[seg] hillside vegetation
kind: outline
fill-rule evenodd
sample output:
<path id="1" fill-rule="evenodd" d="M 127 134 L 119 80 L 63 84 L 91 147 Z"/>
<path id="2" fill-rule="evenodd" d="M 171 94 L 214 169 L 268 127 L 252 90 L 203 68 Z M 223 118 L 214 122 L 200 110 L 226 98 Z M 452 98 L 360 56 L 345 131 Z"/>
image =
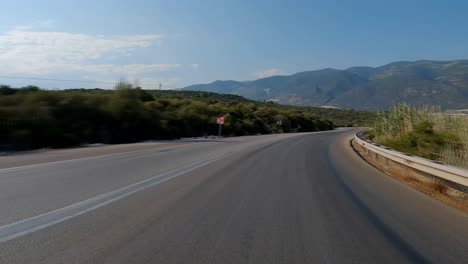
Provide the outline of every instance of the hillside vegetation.
<path id="1" fill-rule="evenodd" d="M 112 90 L 90 89 L 78 89 L 59 91 L 46 91 L 33 86 L 17 89 L 6 86 L 0 86 L 0 148 L 5 149 L 29 149 L 47 147 L 55 148 L 73 146 L 88 143 L 121 143 L 155 139 L 169 139 L 217 134 L 217 125 L 214 118 L 221 115 L 226 118 L 223 130 L 225 136 L 233 136 L 291 132 L 315 131 L 332 129 L 334 126 L 332 121 L 320 117 L 309 109 L 288 108 L 269 103 L 256 103 L 238 96 L 209 93 L 170 91 L 148 91 L 133 87 L 130 83 L 121 82 Z"/>
<path id="2" fill-rule="evenodd" d="M 367 110 L 390 110 L 393 105 L 399 102 L 405 102 L 414 106 L 431 105 L 439 105 L 443 109 L 459 109 L 468 108 L 468 60 L 457 60 L 455 61 L 432 61 L 398 62 L 392 63 L 379 67 L 353 67 L 345 70 L 329 69 L 302 72 L 287 76 L 274 76 L 246 82 L 228 81 L 218 81 L 208 84 L 202 84 L 185 87 L 184 90 L 206 91 L 235 94 L 251 99 L 260 101 L 271 100 L 282 104 L 310 106 L 333 106 L 344 108 Z"/>
<path id="3" fill-rule="evenodd" d="M 439 161 L 456 166 L 468 168 L 468 118 L 464 116 L 452 116 L 444 115 L 436 108 L 421 107 L 417 108 L 404 104 L 399 104 L 394 107 L 392 111 L 380 113 L 370 133 L 371 138 L 376 142 L 382 145 L 390 147 L 396 150 Z"/>

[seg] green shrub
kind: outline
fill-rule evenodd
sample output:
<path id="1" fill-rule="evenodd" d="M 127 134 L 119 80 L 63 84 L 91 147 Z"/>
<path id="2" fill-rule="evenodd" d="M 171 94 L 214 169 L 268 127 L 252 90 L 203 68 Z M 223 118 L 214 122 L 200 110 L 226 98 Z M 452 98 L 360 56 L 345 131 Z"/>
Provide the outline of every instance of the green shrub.
<path id="1" fill-rule="evenodd" d="M 167 139 L 211 135 L 217 134 L 218 128 L 214 118 L 223 115 L 226 121 L 223 130 L 223 135 L 245 135 L 266 134 L 282 132 L 311 131 L 333 129 L 332 121 L 324 120 L 306 111 L 303 112 L 274 105 L 268 105 L 240 99 L 236 96 L 205 94 L 201 97 L 191 97 L 175 96 L 178 92 L 170 91 L 173 96 L 160 97 L 163 92 L 154 93 L 136 88 L 131 84 L 121 80 L 113 91 L 76 89 L 68 91 L 45 91 L 30 87 L 19 89 L 4 86 L 0 87 L 0 148 L 25 149 L 48 147 L 57 148 L 89 143 L 120 143 L 154 139 Z M 283 121 L 281 128 L 276 124 L 279 120 Z"/>
<path id="2" fill-rule="evenodd" d="M 468 168 L 468 157 L 467 153 L 468 147 L 468 119 L 465 117 L 456 117 L 443 115 L 437 108 L 417 108 L 404 104 L 399 104 L 394 107 L 392 111 L 379 113 L 374 125 L 368 135 L 376 142 L 394 149 L 400 151 L 435 160 L 439 160 L 452 165 Z"/>

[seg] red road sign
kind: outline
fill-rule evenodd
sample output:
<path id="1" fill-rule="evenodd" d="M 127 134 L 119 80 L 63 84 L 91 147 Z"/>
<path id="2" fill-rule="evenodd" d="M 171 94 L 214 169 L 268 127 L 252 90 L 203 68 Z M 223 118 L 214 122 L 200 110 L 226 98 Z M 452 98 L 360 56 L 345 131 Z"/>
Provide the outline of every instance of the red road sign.
<path id="1" fill-rule="evenodd" d="M 221 125 L 224 124 L 224 117 L 217 117 L 217 121 L 216 119 L 217 124 Z"/>

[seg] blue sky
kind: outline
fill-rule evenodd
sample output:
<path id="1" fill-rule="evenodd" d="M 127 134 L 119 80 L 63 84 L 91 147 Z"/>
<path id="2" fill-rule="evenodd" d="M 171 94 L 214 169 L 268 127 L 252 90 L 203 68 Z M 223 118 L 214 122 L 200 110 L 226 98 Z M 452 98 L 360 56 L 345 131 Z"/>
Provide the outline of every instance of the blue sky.
<path id="1" fill-rule="evenodd" d="M 0 78 L 0 82 L 14 85 L 35 84 L 51 88 L 94 87 L 110 88 L 117 79 L 138 80 L 146 88 L 156 88 L 160 81 L 164 88 L 176 88 L 197 83 L 205 83 L 220 79 L 249 80 L 276 74 L 291 74 L 297 72 L 331 67 L 342 69 L 353 66 L 379 66 L 393 61 L 426 59 L 437 60 L 468 59 L 468 1 L 431 0 L 381 1 L 377 0 L 319 1 L 234 0 L 230 1 L 215 0 L 203 1 L 116 1 L 54 1 L 50 0 L 34 1 L 0 1 L 0 76 L 19 76 L 97 81 L 104 83 L 55 82 L 32 80 L 17 80 Z"/>

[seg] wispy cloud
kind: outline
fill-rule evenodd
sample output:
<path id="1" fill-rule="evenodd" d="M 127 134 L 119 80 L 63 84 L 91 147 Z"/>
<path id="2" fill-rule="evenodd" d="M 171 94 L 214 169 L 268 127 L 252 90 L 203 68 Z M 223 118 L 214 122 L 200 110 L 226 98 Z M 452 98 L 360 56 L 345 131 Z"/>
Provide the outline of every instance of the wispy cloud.
<path id="1" fill-rule="evenodd" d="M 131 35 L 114 35 L 108 36 L 56 31 L 50 30 L 55 28 L 55 22 L 51 20 L 44 20 L 29 24 L 16 26 L 0 33 L 0 75 L 7 76 L 52 78 L 81 79 L 99 81 L 106 80 L 111 82 L 122 78 L 141 80 L 142 83 L 150 83 L 150 88 L 161 83 L 167 88 L 177 87 L 183 71 L 195 71 L 201 66 L 195 63 L 191 64 L 167 63 L 140 63 L 133 61 L 131 56 L 139 50 L 151 47 L 158 47 L 165 37 L 159 34 Z"/>
<path id="2" fill-rule="evenodd" d="M 165 90 L 178 88 L 180 83 L 181 79 L 176 77 L 169 78 L 145 77 L 128 77 L 123 79 L 137 86 L 143 87 L 145 89 L 161 89 Z M 111 78 L 109 79 L 104 78 L 96 79 L 89 76 L 81 76 L 85 80 L 95 81 L 103 88 L 112 88 L 117 80 Z M 97 87 L 91 81 L 91 85 L 83 85 L 89 87 Z"/>
<path id="3" fill-rule="evenodd" d="M 33 22 L 33 23 L 18 25 L 12 27 L 11 30 L 20 30 L 22 31 L 36 29 L 34 30 L 43 29 L 48 29 L 54 26 L 55 25 L 55 21 L 50 19 L 44 19 L 46 20 L 41 20 Z"/>
<path id="4" fill-rule="evenodd" d="M 267 69 L 259 71 L 253 73 L 253 76 L 258 79 L 263 78 L 269 77 L 271 76 L 284 74 L 285 73 L 281 70 L 276 68 L 270 68 L 272 69 Z"/>
<path id="5" fill-rule="evenodd" d="M 168 71 L 174 69 L 180 68 L 182 66 L 179 64 L 127 64 L 123 65 L 111 64 L 99 64 L 95 65 L 78 65 L 74 67 L 69 70 L 86 72 L 100 74 L 114 74 L 112 73 L 119 74 L 125 74 L 129 76 L 133 76 L 139 74 L 155 72 L 159 72 Z"/>
<path id="6" fill-rule="evenodd" d="M 125 73 L 127 70 L 134 74 L 140 71 L 144 72 L 153 71 L 162 71 L 173 68 L 179 65 L 149 64 L 115 65 L 106 64 L 102 65 L 93 63 L 93 61 L 108 56 L 125 55 L 138 48 L 143 48 L 151 46 L 153 41 L 161 39 L 161 35 L 112 36 L 108 37 L 64 32 L 40 32 L 21 30 L 12 30 L 0 35 L 0 69 L 3 74 L 22 74 L 37 75 L 62 72 L 77 71 L 110 70 Z"/>

